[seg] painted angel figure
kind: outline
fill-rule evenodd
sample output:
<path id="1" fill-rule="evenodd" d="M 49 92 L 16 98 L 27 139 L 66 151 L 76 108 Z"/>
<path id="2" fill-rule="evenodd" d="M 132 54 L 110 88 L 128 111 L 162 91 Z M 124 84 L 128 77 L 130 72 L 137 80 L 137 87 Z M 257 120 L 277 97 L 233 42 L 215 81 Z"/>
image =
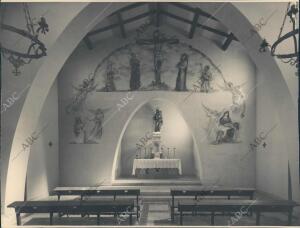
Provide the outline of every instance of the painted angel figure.
<path id="1" fill-rule="evenodd" d="M 200 83 L 201 92 L 205 92 L 207 93 L 213 89 L 210 84 L 213 79 L 211 71 L 209 65 L 205 65 L 203 68 L 203 66 L 200 62 L 200 72 L 201 74 L 200 79 L 201 85 Z"/>
<path id="2" fill-rule="evenodd" d="M 239 137 L 239 133 L 240 125 L 238 122 L 233 122 L 230 116 L 230 112 L 228 110 L 216 111 L 218 110 L 213 110 L 203 105 L 203 107 L 206 113 L 209 118 L 209 121 L 207 129 L 207 136 L 208 140 L 214 144 L 220 144 L 224 142 L 228 142 L 230 143 L 237 142 Z"/>
<path id="3" fill-rule="evenodd" d="M 77 90 L 79 92 L 78 96 L 80 96 L 80 94 L 87 93 L 91 92 L 92 91 L 96 88 L 97 84 L 96 86 L 95 83 L 94 78 L 87 78 L 89 79 L 84 79 L 82 83 L 83 84 L 81 84 L 77 87 L 73 86 L 75 90 Z"/>
<path id="4" fill-rule="evenodd" d="M 240 85 L 234 86 L 232 82 L 226 82 L 225 80 L 225 87 L 219 86 L 222 90 L 231 92 L 232 96 L 232 104 L 231 108 L 234 113 L 241 113 L 241 118 L 244 118 L 246 109 L 246 99 L 244 94 L 241 89 L 246 83 L 244 83 Z"/>
<path id="5" fill-rule="evenodd" d="M 93 118 L 88 120 L 92 122 L 93 126 L 90 132 L 90 137 L 97 138 L 95 139 L 100 139 L 102 136 L 103 131 L 103 127 L 104 113 L 102 109 L 99 108 L 95 110 L 89 110 L 90 112 L 93 116 Z"/>
<path id="6" fill-rule="evenodd" d="M 97 83 L 95 86 L 95 82 L 94 77 L 90 78 L 89 76 L 88 79 L 84 79 L 82 83 L 78 86 L 73 86 L 73 87 L 76 91 L 76 93 L 71 103 L 71 104 L 68 105 L 66 110 L 69 113 L 73 111 L 77 111 L 79 110 L 86 99 L 87 98 L 87 94 L 95 90 L 97 86 Z"/>

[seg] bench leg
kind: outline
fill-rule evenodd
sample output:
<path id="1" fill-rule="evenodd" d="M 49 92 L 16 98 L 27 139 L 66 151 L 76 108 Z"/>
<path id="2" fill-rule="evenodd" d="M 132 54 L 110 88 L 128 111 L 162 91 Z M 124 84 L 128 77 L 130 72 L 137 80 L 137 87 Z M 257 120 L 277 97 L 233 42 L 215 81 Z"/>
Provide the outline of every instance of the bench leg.
<path id="1" fill-rule="evenodd" d="M 100 214 L 97 214 L 97 225 L 100 225 Z"/>
<path id="2" fill-rule="evenodd" d="M 175 205 L 174 200 L 174 195 L 172 195 L 172 199 L 171 208 L 171 221 L 174 222 L 174 203 Z"/>
<path id="3" fill-rule="evenodd" d="M 16 213 L 16 217 L 17 225 L 21 225 L 21 220 L 20 213 Z"/>
<path id="4" fill-rule="evenodd" d="M 214 225 L 214 220 L 215 212 L 212 212 L 211 215 L 211 225 Z"/>
<path id="5" fill-rule="evenodd" d="M 53 212 L 50 212 L 50 225 L 53 225 Z"/>
<path id="6" fill-rule="evenodd" d="M 129 221 L 129 225 L 132 225 L 132 213 L 130 213 Z"/>
<path id="7" fill-rule="evenodd" d="M 288 215 L 288 226 L 291 226 L 292 224 L 292 218 L 293 210 L 289 210 Z"/>
<path id="8" fill-rule="evenodd" d="M 253 194 L 254 193 L 250 194 L 250 200 L 253 200 L 254 196 Z M 251 209 L 250 211 L 250 215 L 252 218 L 253 215 L 253 211 Z"/>
<path id="9" fill-rule="evenodd" d="M 136 198 L 137 202 L 137 210 L 136 217 L 137 215 L 137 220 L 139 220 L 139 212 L 140 208 L 139 203 L 139 197 L 137 194 Z"/>
<path id="10" fill-rule="evenodd" d="M 260 213 L 258 210 L 256 213 L 256 225 L 259 225 L 260 223 Z"/>
<path id="11" fill-rule="evenodd" d="M 180 211 L 180 225 L 183 225 L 183 213 L 184 212 Z"/>

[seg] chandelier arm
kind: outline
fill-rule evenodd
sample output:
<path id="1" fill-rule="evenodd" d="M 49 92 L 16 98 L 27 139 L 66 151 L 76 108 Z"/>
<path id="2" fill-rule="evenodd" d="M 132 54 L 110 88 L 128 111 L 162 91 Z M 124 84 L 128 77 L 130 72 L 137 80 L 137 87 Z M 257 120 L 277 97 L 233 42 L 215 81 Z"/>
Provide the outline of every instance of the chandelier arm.
<path id="1" fill-rule="evenodd" d="M 45 46 L 38 38 L 27 31 L 20 29 L 14 27 L 9 25 L 3 24 L 2 25 L 2 29 L 17 33 L 18 34 L 24 37 L 28 38 L 32 41 L 33 45 L 38 45 L 40 50 L 41 50 L 41 53 L 38 54 L 36 51 L 35 54 L 25 53 L 18 52 L 1 46 L 1 49 L 3 52 L 15 55 L 19 57 L 25 58 L 38 59 L 44 56 L 46 56 L 46 50 Z"/>
<path id="2" fill-rule="evenodd" d="M 19 57 L 23 58 L 27 59 L 25 58 L 34 59 L 38 59 L 44 56 L 45 56 L 47 55 L 43 52 L 39 54 L 33 54 L 21 53 L 10 49 L 4 48 L 6 47 L 1 47 L 1 52 L 6 53 L 4 54 L 9 54 Z"/>
<path id="3" fill-rule="evenodd" d="M 298 53 L 296 49 L 296 53 L 286 54 L 275 54 L 275 50 L 278 44 L 282 42 L 284 40 L 292 36 L 295 37 L 297 33 L 298 35 L 299 29 L 296 29 L 292 31 L 279 38 L 277 41 L 275 41 L 271 48 L 271 55 L 281 59 L 284 58 L 293 58 L 298 56 Z"/>
<path id="4" fill-rule="evenodd" d="M 283 22 L 281 27 L 280 30 L 278 37 L 278 40 L 280 38 L 283 30 L 284 25 L 286 20 L 287 14 L 288 11 L 290 6 L 290 2 L 289 1 L 287 8 L 286 14 L 285 14 Z"/>
<path id="5" fill-rule="evenodd" d="M 296 35 L 293 35 L 294 46 L 295 54 L 297 54 L 297 52 L 298 48 Z M 293 18 L 292 22 L 293 24 L 293 32 L 296 28 L 295 21 Z"/>
<path id="6" fill-rule="evenodd" d="M 23 10 L 25 15 L 26 25 L 27 28 L 29 33 L 33 34 L 31 35 L 36 35 L 35 32 L 34 28 L 34 24 L 31 18 L 30 12 L 28 7 L 27 3 L 23 3 Z"/>

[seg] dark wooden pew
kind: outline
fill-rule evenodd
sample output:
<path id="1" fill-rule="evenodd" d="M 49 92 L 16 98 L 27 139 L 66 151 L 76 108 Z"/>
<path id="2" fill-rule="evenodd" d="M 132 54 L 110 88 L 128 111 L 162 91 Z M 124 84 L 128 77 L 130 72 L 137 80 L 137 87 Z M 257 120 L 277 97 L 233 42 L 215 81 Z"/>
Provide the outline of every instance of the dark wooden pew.
<path id="1" fill-rule="evenodd" d="M 52 194 L 57 195 L 59 201 L 61 198 L 61 196 L 68 196 L 73 195 L 80 196 L 81 200 L 83 200 L 85 196 L 86 197 L 97 196 L 112 196 L 115 201 L 117 197 L 125 196 L 128 197 L 135 197 L 136 201 L 136 209 L 137 207 L 136 215 L 138 219 L 139 217 L 139 213 L 140 207 L 139 203 L 140 189 L 133 187 L 111 186 L 102 186 L 100 187 L 56 187 L 52 192 Z"/>
<path id="2" fill-rule="evenodd" d="M 291 225 L 292 221 L 292 216 L 293 208 L 300 205 L 292 201 L 284 200 L 199 200 L 187 200 L 183 201 L 180 201 L 178 205 L 178 210 L 180 214 L 180 225 L 183 225 L 183 216 L 196 212 L 211 212 L 211 225 L 214 225 L 214 218 L 216 212 L 224 212 L 224 211 L 233 213 L 242 212 L 246 212 L 250 211 L 256 213 L 256 225 L 260 225 L 260 217 L 261 213 L 266 212 L 283 212 L 288 213 L 288 225 Z"/>
<path id="3" fill-rule="evenodd" d="M 7 206 L 11 208 L 15 208 L 16 217 L 17 221 L 17 225 L 21 225 L 21 213 L 49 213 L 50 217 L 50 225 L 54 224 L 53 223 L 53 213 L 76 214 L 93 214 L 97 215 L 97 225 L 101 224 L 100 223 L 100 215 L 106 213 L 110 213 L 116 215 L 122 213 L 128 214 L 129 218 L 129 224 L 132 225 L 132 217 L 134 206 L 134 200 L 125 199 L 127 200 L 96 201 L 86 201 L 84 200 L 80 201 L 76 200 L 68 201 L 17 201 Z"/>
<path id="4" fill-rule="evenodd" d="M 227 197 L 228 201 L 232 196 L 243 197 L 249 197 L 250 200 L 252 200 L 255 192 L 255 188 L 233 188 L 229 189 L 223 188 L 213 188 L 209 189 L 208 187 L 190 187 L 186 188 L 175 188 L 170 190 L 171 198 L 172 196 L 171 203 L 171 218 L 173 222 L 174 220 L 174 215 L 176 206 L 177 207 L 175 203 L 175 197 L 192 197 L 196 200 L 199 198 L 207 196 L 220 196 Z"/>

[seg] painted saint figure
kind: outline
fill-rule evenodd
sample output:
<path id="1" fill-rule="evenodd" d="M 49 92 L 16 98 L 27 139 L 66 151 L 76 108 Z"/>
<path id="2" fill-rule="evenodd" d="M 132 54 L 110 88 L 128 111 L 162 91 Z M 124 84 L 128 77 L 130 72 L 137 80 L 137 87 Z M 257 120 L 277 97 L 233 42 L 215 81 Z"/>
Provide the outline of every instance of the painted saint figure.
<path id="1" fill-rule="evenodd" d="M 204 110 L 209 118 L 209 122 L 207 127 L 206 130 L 207 134 L 207 138 L 211 144 L 220 144 L 225 142 L 228 143 L 235 143 L 239 142 L 239 136 L 240 124 L 241 123 L 232 121 L 229 110 L 225 110 L 225 109 L 221 111 L 213 110 L 209 108 L 204 105 L 202 105 L 204 109 Z"/>
<path id="2" fill-rule="evenodd" d="M 95 110 L 90 110 L 90 112 L 94 115 L 92 119 L 89 120 L 93 122 L 93 127 L 91 131 L 90 132 L 90 136 L 96 138 L 96 139 L 100 139 L 102 136 L 103 127 L 102 125 L 104 117 L 104 115 L 103 111 L 99 108 Z"/>
<path id="3" fill-rule="evenodd" d="M 209 65 L 205 65 L 203 69 L 202 65 L 201 64 L 201 74 L 200 78 L 201 84 L 201 90 L 199 91 L 204 92 L 206 92 L 207 93 L 212 90 L 210 83 L 212 80 L 212 73 L 210 71 L 210 67 Z"/>
<path id="4" fill-rule="evenodd" d="M 162 113 L 163 112 L 158 109 L 157 108 L 153 117 L 154 125 L 154 132 L 160 132 L 161 127 L 163 123 Z"/>
<path id="5" fill-rule="evenodd" d="M 218 144 L 222 142 L 235 142 L 238 137 L 239 125 L 240 124 L 236 122 L 232 122 L 231 117 L 230 119 L 229 111 L 225 111 L 222 116 L 219 120 L 219 124 L 216 139 L 216 143 Z"/>
<path id="6" fill-rule="evenodd" d="M 107 63 L 106 71 L 105 88 L 104 88 L 106 92 L 108 92 L 115 91 L 116 89 L 114 81 L 115 78 L 114 78 L 116 71 L 113 67 L 113 62 L 109 61 Z"/>
<path id="7" fill-rule="evenodd" d="M 76 137 L 80 137 L 78 136 L 84 131 L 84 127 L 85 125 L 81 118 L 81 116 L 80 118 L 79 116 L 75 118 L 73 128 L 73 132 Z"/>
<path id="8" fill-rule="evenodd" d="M 155 78 L 154 85 L 161 85 L 161 70 L 163 62 L 162 53 L 162 48 L 164 43 L 167 44 L 175 44 L 179 43 L 179 40 L 170 38 L 170 39 L 165 38 L 162 34 L 160 34 L 159 30 L 157 30 L 153 32 L 153 36 L 152 39 L 139 39 L 135 42 L 140 45 L 154 45 L 153 52 L 153 59 Z"/>
<path id="9" fill-rule="evenodd" d="M 139 89 L 141 85 L 140 78 L 140 61 L 137 57 L 135 53 L 133 53 L 132 52 L 130 61 L 131 73 L 130 84 L 130 88 L 133 92 L 133 90 L 137 90 Z"/>
<path id="10" fill-rule="evenodd" d="M 188 65 L 188 55 L 184 53 L 184 54 L 181 55 L 180 61 L 177 65 L 178 71 L 178 73 L 176 81 L 176 85 L 175 90 L 178 91 L 187 91 L 186 84 L 187 71 Z"/>

